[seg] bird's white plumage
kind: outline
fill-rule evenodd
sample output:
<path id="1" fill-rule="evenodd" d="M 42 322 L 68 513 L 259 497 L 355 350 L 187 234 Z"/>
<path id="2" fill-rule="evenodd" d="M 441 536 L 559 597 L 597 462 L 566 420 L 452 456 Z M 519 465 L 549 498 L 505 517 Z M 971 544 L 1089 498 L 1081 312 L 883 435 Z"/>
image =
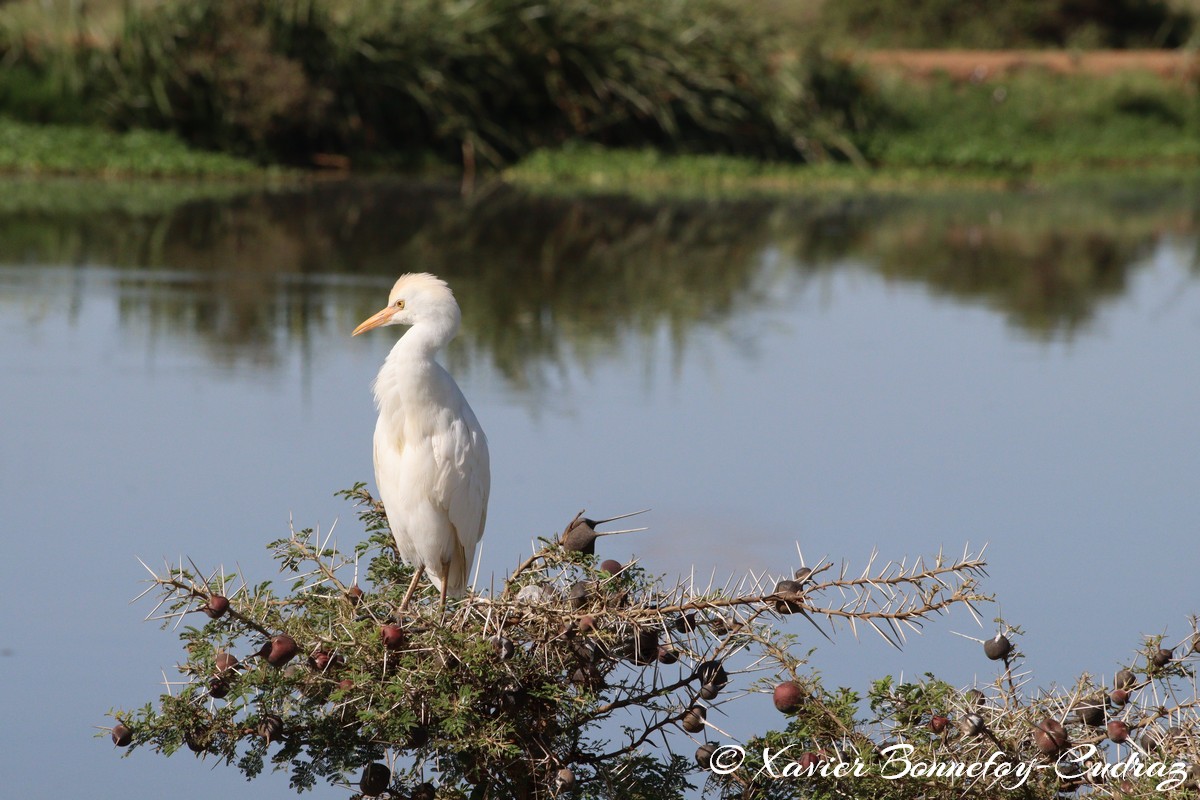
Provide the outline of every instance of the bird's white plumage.
<path id="1" fill-rule="evenodd" d="M 403 324 L 411 326 L 393 347 L 374 382 L 374 395 L 379 414 L 374 436 L 374 461 L 377 485 L 399 553 L 408 564 L 423 566 L 438 589 L 452 595 L 464 592 L 467 575 L 484 528 L 490 485 L 490 466 L 486 436 L 456 382 L 434 358 L 459 330 L 460 310 L 446 283 L 428 274 L 402 275 L 390 292 L 388 306 L 358 327 L 356 334 L 380 325 Z"/>

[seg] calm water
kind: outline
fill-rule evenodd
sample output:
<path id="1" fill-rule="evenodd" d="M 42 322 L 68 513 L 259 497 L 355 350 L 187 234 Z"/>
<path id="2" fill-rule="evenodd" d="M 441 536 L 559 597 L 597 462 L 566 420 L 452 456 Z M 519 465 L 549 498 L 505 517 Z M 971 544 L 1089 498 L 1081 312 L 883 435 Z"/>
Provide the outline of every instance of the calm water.
<path id="1" fill-rule="evenodd" d="M 822 556 L 862 565 L 875 547 L 885 559 L 986 546 L 997 613 L 1027 630 L 1021 642 L 1040 685 L 1072 682 L 1082 670 L 1109 676 L 1149 632 L 1181 640 L 1197 607 L 1194 578 L 1200 509 L 1200 276 L 1197 265 L 1200 193 L 1187 187 L 897 199 L 871 197 L 659 204 L 613 199 L 531 198 L 503 189 L 466 203 L 448 188 L 367 182 L 270 193 L 65 183 L 8 185 L 0 195 L 0 480 L 8 551 L 0 562 L 0 672 L 5 682 L 0 768 L 11 796 L 292 797 L 282 775 L 247 784 L 233 772 L 182 754 L 168 760 L 142 751 L 125 760 L 91 734 L 111 706 L 134 707 L 153 698 L 178 659 L 175 636 L 141 620 L 151 606 L 128 604 L 145 576 L 137 561 L 190 556 L 201 566 L 239 565 L 256 580 L 275 574 L 263 544 L 297 526 L 337 526 L 345 543 L 357 536 L 353 514 L 332 492 L 371 477 L 369 384 L 396 332 L 350 338 L 354 325 L 380 305 L 398 273 L 426 269 L 450 280 L 464 309 L 465 331 L 446 358 L 490 436 L 495 478 L 481 573 L 504 572 L 529 552 L 531 537 L 557 533 L 580 507 L 603 516 L 650 506 L 649 533 L 603 541 L 604 556 L 637 557 L 658 573 L 784 571 Z M 993 675 L 970 636 L 987 636 L 964 612 L 934 621 L 900 653 L 844 631 L 835 646 L 793 621 L 827 681 L 864 690 L 873 676 L 931 671 L 962 685 Z M 765 696 L 733 730 L 779 722 Z"/>

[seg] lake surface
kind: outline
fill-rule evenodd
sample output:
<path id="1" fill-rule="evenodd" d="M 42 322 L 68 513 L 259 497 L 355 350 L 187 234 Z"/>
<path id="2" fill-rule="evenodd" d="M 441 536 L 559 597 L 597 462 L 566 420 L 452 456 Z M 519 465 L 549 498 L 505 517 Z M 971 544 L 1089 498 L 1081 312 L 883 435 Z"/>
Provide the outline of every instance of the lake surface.
<path id="1" fill-rule="evenodd" d="M 1197 186 L 1089 187 L 1055 193 L 984 193 L 924 197 L 824 196 L 720 202 L 529 196 L 503 186 L 465 201 L 450 187 L 376 180 L 267 191 L 185 186 L 10 182 L 0 194 L 0 481 L 7 545 L 0 567 L 0 672 L 5 680 L 0 768 L 11 796 L 292 797 L 282 774 L 247 784 L 233 771 L 183 755 L 118 757 L 106 739 L 90 738 L 110 710 L 154 700 L 179 657 L 176 636 L 141 620 L 153 605 L 129 605 L 146 575 L 135 557 L 240 567 L 255 580 L 275 576 L 264 544 L 296 527 L 334 525 L 346 545 L 359 535 L 352 509 L 332 493 L 372 476 L 370 383 L 398 330 L 349 337 L 403 271 L 432 271 L 452 283 L 464 311 L 464 332 L 445 357 L 491 438 L 493 488 L 480 574 L 504 573 L 528 554 L 533 537 L 555 535 L 581 507 L 600 517 L 648 507 L 649 532 L 600 541 L 603 557 L 637 557 L 655 573 L 780 574 L 823 557 L 861 567 L 875 548 L 883 560 L 987 547 L 994 615 L 1019 626 L 1035 685 L 1071 684 L 1082 671 L 1110 676 L 1150 634 L 1166 632 L 1172 645 L 1191 633 L 1200 511 L 1200 193 Z M 931 671 L 962 686 L 994 676 L 974 641 L 995 632 L 954 611 L 898 652 L 843 629 L 834 646 L 792 621 L 828 684 L 866 690 L 872 677 Z M 737 732 L 781 723 L 765 696 L 729 725 Z"/>

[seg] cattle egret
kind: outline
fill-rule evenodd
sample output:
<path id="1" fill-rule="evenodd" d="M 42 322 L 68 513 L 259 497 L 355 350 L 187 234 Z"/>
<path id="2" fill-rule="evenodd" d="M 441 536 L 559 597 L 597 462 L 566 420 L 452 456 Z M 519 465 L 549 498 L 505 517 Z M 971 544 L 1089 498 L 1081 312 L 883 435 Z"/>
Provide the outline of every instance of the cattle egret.
<path id="1" fill-rule="evenodd" d="M 458 332 L 462 314 L 446 282 L 425 273 L 402 275 L 392 288 L 387 306 L 361 323 L 353 332 L 354 336 L 385 324 L 410 326 L 391 349 L 372 387 L 379 415 L 374 435 L 374 462 L 377 486 L 400 557 L 417 570 L 401 606 L 406 607 L 424 572 L 428 575 L 443 597 L 462 595 L 467 583 L 467 573 L 484 529 L 490 486 L 489 454 L 486 437 L 475 415 L 455 381 L 434 357 Z"/>

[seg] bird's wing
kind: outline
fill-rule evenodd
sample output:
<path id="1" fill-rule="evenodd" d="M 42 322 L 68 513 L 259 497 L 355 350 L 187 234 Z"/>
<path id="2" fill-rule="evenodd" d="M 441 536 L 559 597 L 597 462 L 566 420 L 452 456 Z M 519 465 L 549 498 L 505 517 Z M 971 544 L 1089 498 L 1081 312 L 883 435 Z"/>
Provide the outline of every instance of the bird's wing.
<path id="1" fill-rule="evenodd" d="M 431 439 L 438 475 L 433 488 L 436 500 L 447 512 L 465 554 L 468 568 L 473 558 L 475 548 L 482 536 L 485 523 L 490 486 L 490 461 L 486 436 L 470 407 L 463 398 L 459 411 L 447 426 L 441 426 Z"/>

